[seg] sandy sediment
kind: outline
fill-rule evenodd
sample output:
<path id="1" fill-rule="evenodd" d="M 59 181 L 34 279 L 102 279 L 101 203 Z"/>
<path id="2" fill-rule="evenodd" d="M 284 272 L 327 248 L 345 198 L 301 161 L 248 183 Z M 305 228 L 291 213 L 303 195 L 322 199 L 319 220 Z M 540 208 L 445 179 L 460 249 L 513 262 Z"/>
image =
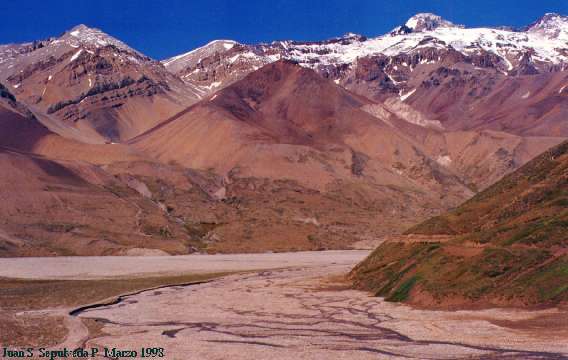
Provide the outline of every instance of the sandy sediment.
<path id="1" fill-rule="evenodd" d="M 196 255 L 172 256 L 109 256 L 77 257 L 54 257 L 0 258 L 0 277 L 4 277 L 28 279 L 99 279 L 104 278 L 161 275 L 172 275 L 186 273 L 212 273 L 269 269 L 288 267 L 329 265 L 331 263 L 350 265 L 355 264 L 370 253 L 366 250 L 355 250 L 351 251 L 327 251 L 283 253 Z"/>
<path id="2" fill-rule="evenodd" d="M 204 284 L 192 286 L 177 286 L 144 292 L 123 298 L 119 303 L 83 311 L 78 316 L 82 318 L 95 318 L 105 325 L 102 330 L 107 335 L 86 341 L 88 346 L 101 346 L 123 348 L 136 348 L 150 344 L 165 348 L 168 358 L 233 359 L 317 359 L 340 358 L 358 359 L 429 358 L 441 359 L 470 358 L 508 358 L 529 359 L 562 358 L 568 355 L 567 333 L 495 325 L 500 322 L 516 322 L 561 313 L 559 309 L 536 311 L 497 309 L 477 311 L 439 311 L 417 310 L 405 305 L 389 303 L 361 291 L 332 289 L 325 284 L 325 280 L 345 274 L 353 264 L 342 264 L 341 253 L 327 254 L 328 263 L 229 276 Z"/>

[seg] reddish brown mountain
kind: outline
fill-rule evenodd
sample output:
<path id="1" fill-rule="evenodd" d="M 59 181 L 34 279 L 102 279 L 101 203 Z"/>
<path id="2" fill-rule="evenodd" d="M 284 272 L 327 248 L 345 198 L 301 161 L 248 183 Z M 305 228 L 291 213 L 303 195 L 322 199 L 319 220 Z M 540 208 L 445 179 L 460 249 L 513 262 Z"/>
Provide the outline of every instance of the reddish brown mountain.
<path id="1" fill-rule="evenodd" d="M 0 146 L 17 151 L 45 156 L 56 159 L 87 161 L 94 164 L 104 164 L 116 161 L 133 161 L 141 158 L 135 151 L 123 145 L 97 145 L 81 143 L 75 140 L 65 138 L 52 132 L 45 126 L 22 104 L 16 101 L 14 96 L 4 87 L 0 83 L 0 91 L 4 96 L 0 96 L 0 129 Z"/>
<path id="2" fill-rule="evenodd" d="M 421 149 L 385 119 L 370 114 L 362 109 L 369 101 L 345 90 L 309 70 L 287 61 L 280 61 L 266 66 L 205 100 L 191 107 L 131 142 L 134 147 L 155 156 L 162 161 L 176 161 L 186 166 L 205 169 L 214 169 L 221 174 L 238 173 L 242 176 L 250 176 L 293 179 L 320 189 L 337 180 L 350 180 L 366 176 L 380 182 L 440 188 L 447 186 L 465 189 L 457 179 L 425 155 Z M 402 175 L 396 163 L 423 165 L 412 169 L 412 174 Z M 441 179 L 436 179 L 433 173 L 439 173 Z"/>
<path id="3" fill-rule="evenodd" d="M 419 145 L 411 140 L 385 119 L 372 115 L 360 108 L 371 103 L 367 100 L 349 92 L 309 70 L 287 61 L 281 61 L 266 66 L 179 114 L 130 142 L 132 146 L 162 162 L 175 162 L 187 167 L 212 171 L 225 177 L 226 192 L 230 194 L 232 185 L 243 181 L 266 182 L 276 189 L 291 181 L 306 189 L 307 193 L 315 191 L 324 198 L 335 197 L 346 200 L 345 212 L 361 212 L 363 218 L 378 224 L 392 224 L 398 222 L 412 222 L 431 211 L 453 205 L 461 198 L 467 197 L 472 193 L 456 176 L 426 155 Z M 319 233 L 332 232 L 333 218 L 327 219 L 329 209 L 306 208 L 301 218 L 310 219 L 326 230 L 317 229 Z M 350 229 L 357 235 L 342 239 L 347 243 L 362 238 L 366 230 L 355 224 Z M 364 202 L 354 201 L 353 194 L 358 198 L 367 198 Z M 359 211 L 366 208 L 368 213 Z"/>
<path id="4" fill-rule="evenodd" d="M 55 132 L 86 142 L 116 142 L 133 137 L 154 126 L 162 120 L 171 116 L 196 100 L 197 96 L 188 85 L 166 71 L 163 66 L 101 31 L 81 25 L 74 28 L 60 37 L 39 43 L 5 46 L 0 48 L 0 80 L 6 84 L 18 100 L 28 105 L 35 112 L 43 114 L 38 118 Z"/>
<path id="5" fill-rule="evenodd" d="M 456 64 L 450 67 L 441 67 L 431 70 L 422 70 L 422 75 L 417 75 L 408 85 L 406 103 L 431 118 L 439 121 L 447 130 L 480 130 L 487 129 L 501 131 L 523 136 L 547 136 L 568 137 L 568 126 L 564 120 L 568 112 L 567 101 L 568 92 L 565 91 L 565 86 L 568 81 L 568 73 L 564 71 L 539 74 L 523 75 L 512 77 L 506 76 L 495 70 L 481 70 Z"/>

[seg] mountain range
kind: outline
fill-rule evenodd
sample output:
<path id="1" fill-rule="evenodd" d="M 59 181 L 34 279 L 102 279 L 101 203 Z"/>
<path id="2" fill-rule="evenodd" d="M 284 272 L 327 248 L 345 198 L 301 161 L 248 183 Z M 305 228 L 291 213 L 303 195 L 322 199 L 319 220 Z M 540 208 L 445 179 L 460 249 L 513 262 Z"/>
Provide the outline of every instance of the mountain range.
<path id="1" fill-rule="evenodd" d="M 385 35 L 373 38 L 352 34 L 320 42 L 277 41 L 267 44 L 248 45 L 221 39 L 169 59 L 156 61 L 100 30 L 79 25 L 57 37 L 27 43 L 0 45 L 0 152 L 3 164 L 0 215 L 0 256 L 131 254 L 137 253 L 245 252 L 352 248 L 398 233 L 425 219 L 455 207 L 567 137 L 568 17 L 550 13 L 523 29 L 466 28 L 431 14 L 418 14 Z"/>

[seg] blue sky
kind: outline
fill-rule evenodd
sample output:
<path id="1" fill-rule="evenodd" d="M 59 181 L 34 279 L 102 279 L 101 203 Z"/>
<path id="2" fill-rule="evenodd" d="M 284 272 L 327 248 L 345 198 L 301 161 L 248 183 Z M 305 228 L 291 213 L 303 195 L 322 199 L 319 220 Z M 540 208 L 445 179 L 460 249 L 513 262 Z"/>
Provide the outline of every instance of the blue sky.
<path id="1" fill-rule="evenodd" d="M 478 0 L 474 1 L 456 0 L 358 0 L 299 0 L 243 0 L 239 1 L 219 0 L 208 1 L 180 0 L 153 1 L 115 0 L 60 0 L 56 1 L 24 0 L 15 1 L 6 0 L 0 2 L 0 43 L 23 42 L 58 35 L 79 23 L 98 28 L 126 42 L 133 47 L 156 59 L 161 59 L 181 53 L 202 45 L 214 39 L 232 39 L 246 43 L 265 42 L 284 39 L 303 40 L 320 40 L 352 32 L 373 36 L 385 33 L 417 12 L 434 12 L 451 21 L 469 26 L 494 26 L 499 25 L 522 26 L 529 24 L 548 11 L 568 15 L 568 0 Z"/>

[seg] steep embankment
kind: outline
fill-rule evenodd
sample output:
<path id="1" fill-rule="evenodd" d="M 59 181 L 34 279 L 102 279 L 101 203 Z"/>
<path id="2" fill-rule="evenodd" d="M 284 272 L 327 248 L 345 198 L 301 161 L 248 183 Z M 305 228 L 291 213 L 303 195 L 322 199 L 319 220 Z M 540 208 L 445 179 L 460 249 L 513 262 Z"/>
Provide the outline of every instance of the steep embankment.
<path id="1" fill-rule="evenodd" d="M 425 306 L 502 305 L 528 306 L 557 304 L 568 301 L 568 141 L 536 158 L 451 212 L 430 219 L 407 231 L 405 236 L 389 240 L 383 244 L 353 270 L 351 274 L 357 287 L 370 290 L 393 301 L 404 301 Z"/>

